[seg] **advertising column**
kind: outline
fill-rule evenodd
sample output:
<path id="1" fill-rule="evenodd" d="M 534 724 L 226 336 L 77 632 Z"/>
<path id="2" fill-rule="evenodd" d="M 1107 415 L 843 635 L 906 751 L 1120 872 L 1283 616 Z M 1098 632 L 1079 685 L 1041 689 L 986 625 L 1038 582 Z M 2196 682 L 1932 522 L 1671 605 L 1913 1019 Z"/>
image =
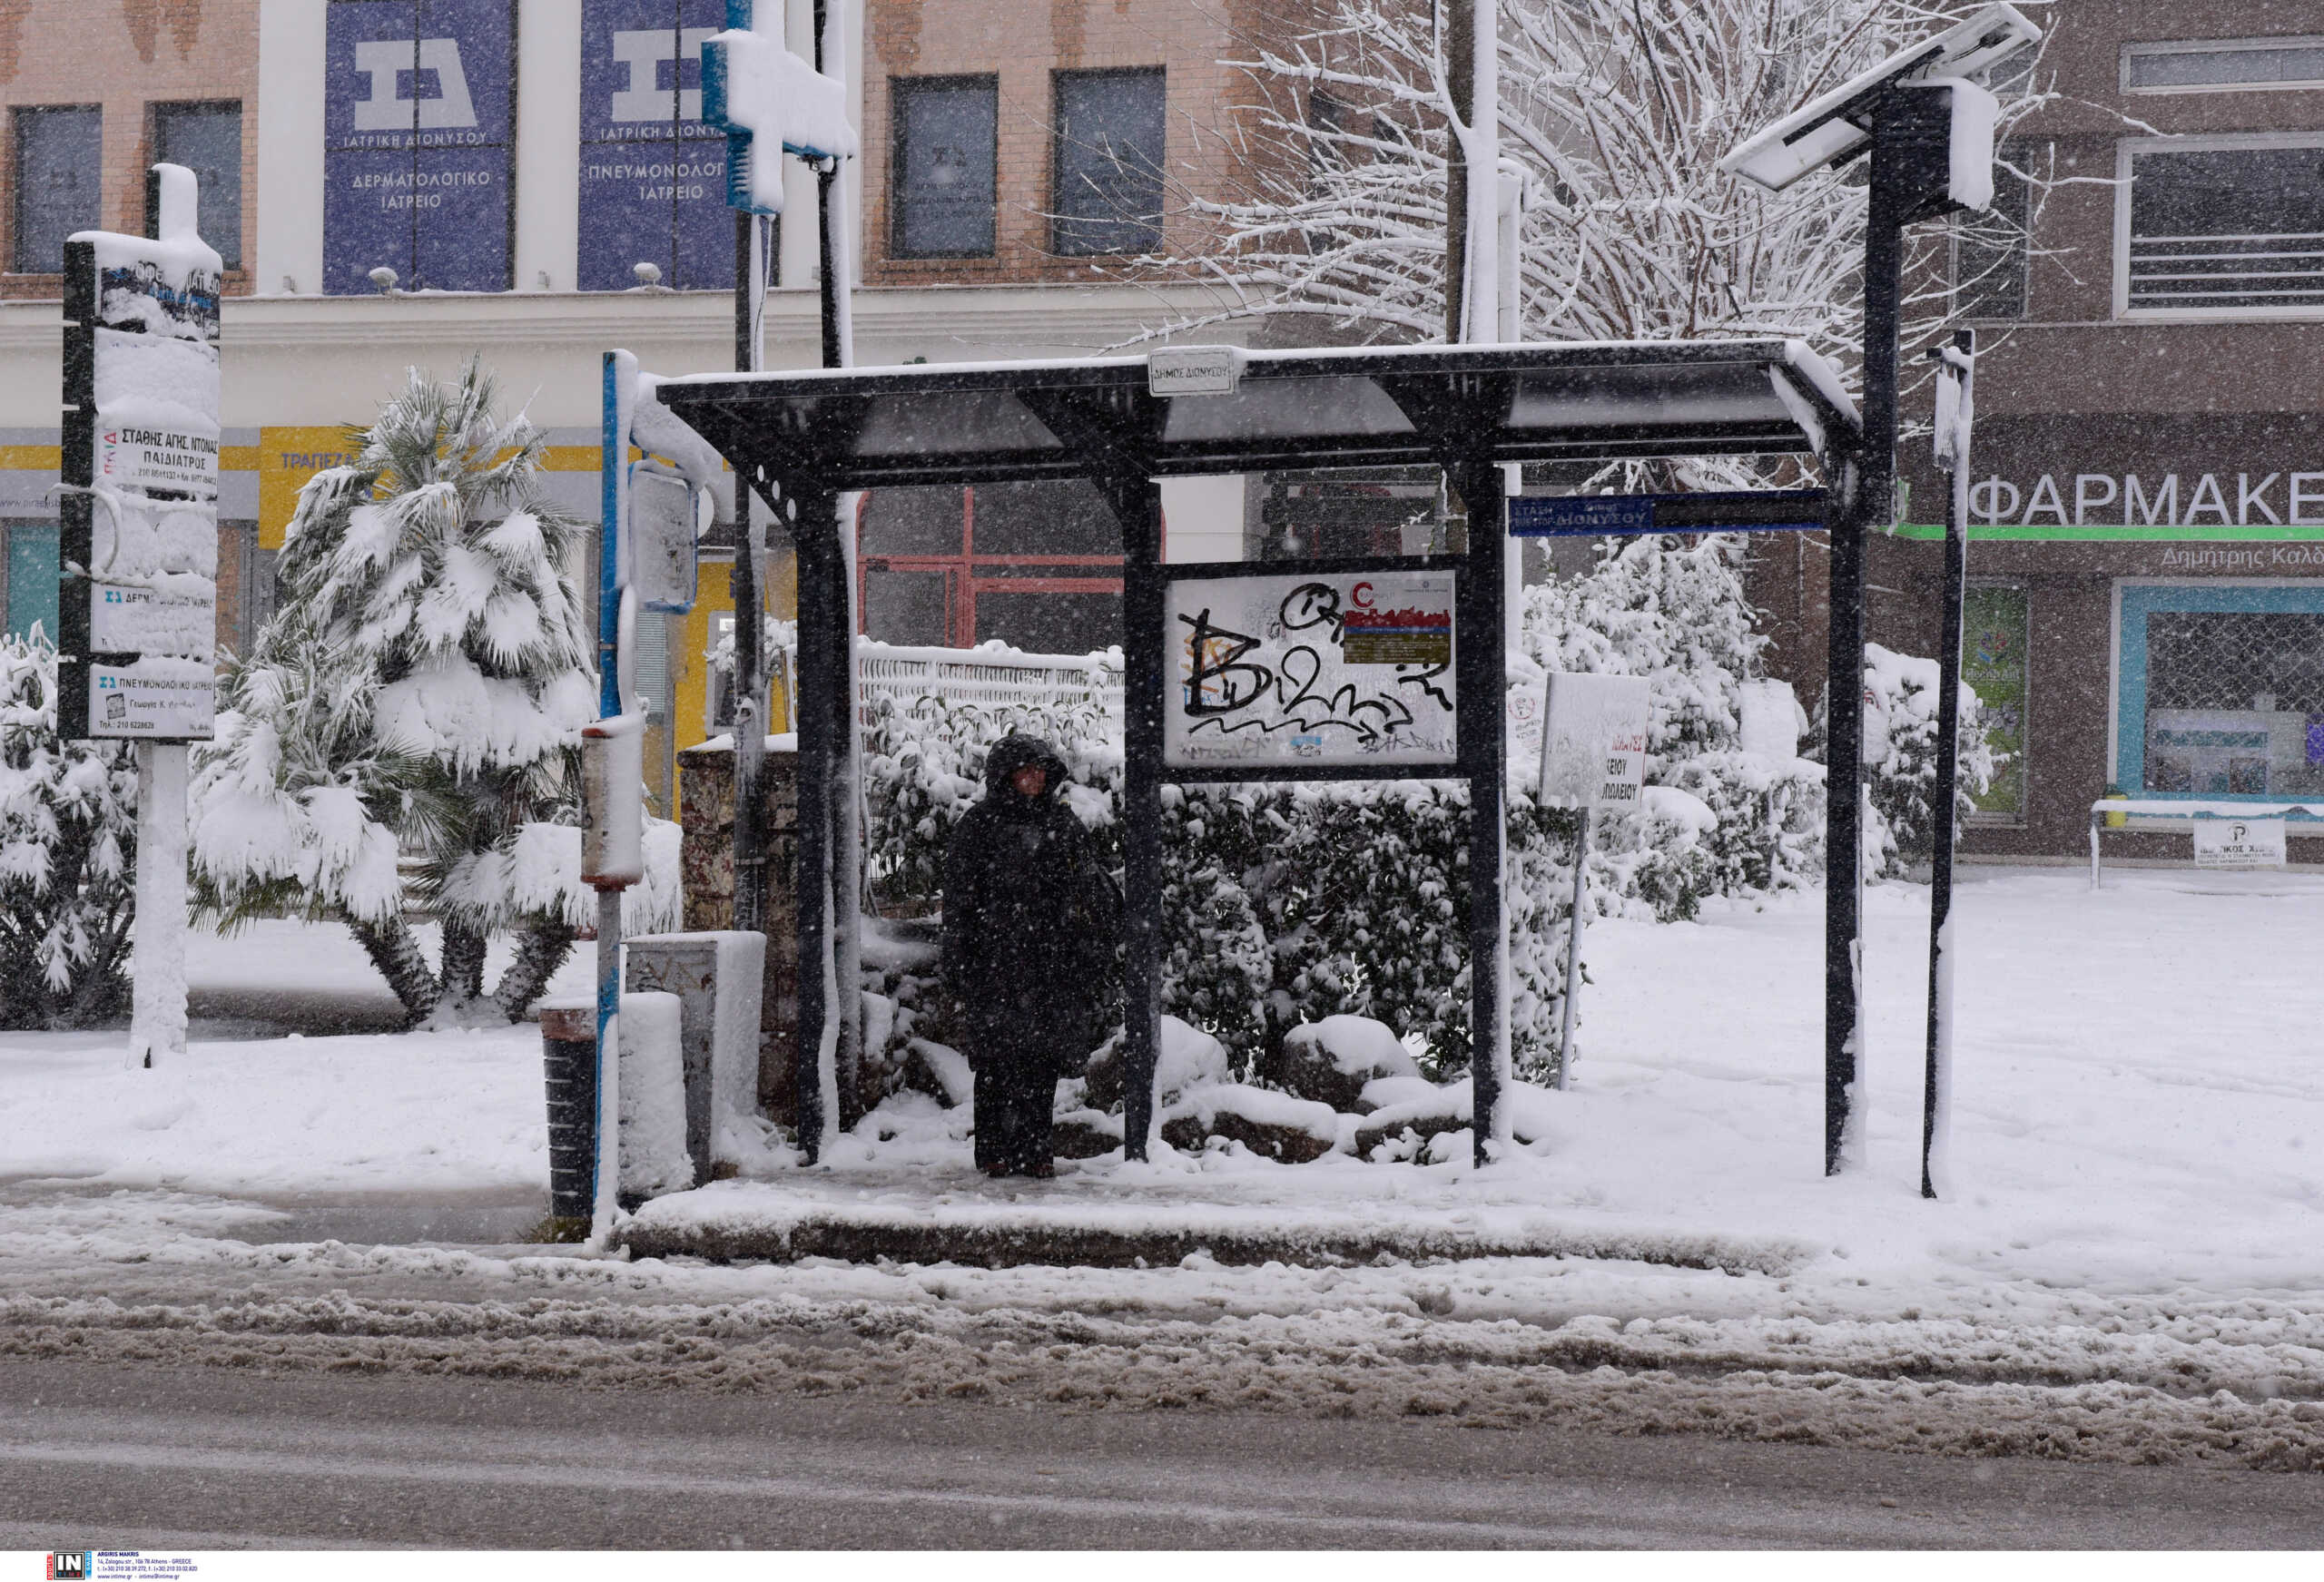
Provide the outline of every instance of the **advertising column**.
<path id="1" fill-rule="evenodd" d="M 81 231 L 66 243 L 60 581 L 59 724 L 64 737 L 138 742 L 139 820 L 131 1056 L 142 1066 L 185 1048 L 186 742 L 210 739 L 214 711 L 221 257 L 198 238 L 195 175 L 180 166 L 156 165 L 158 239 Z"/>

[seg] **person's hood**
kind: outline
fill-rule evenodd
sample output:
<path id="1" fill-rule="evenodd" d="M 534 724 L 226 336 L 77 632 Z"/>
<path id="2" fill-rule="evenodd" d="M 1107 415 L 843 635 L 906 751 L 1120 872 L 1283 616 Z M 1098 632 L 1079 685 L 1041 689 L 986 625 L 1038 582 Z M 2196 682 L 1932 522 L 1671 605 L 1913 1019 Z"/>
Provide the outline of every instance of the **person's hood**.
<path id="1" fill-rule="evenodd" d="M 1069 773 L 1063 759 L 1046 740 L 1029 734 L 1013 732 L 990 747 L 985 764 L 985 786 L 989 796 L 1017 795 L 1009 786 L 1009 779 L 1023 767 L 1038 763 L 1049 771 L 1041 801 L 1058 798 Z"/>

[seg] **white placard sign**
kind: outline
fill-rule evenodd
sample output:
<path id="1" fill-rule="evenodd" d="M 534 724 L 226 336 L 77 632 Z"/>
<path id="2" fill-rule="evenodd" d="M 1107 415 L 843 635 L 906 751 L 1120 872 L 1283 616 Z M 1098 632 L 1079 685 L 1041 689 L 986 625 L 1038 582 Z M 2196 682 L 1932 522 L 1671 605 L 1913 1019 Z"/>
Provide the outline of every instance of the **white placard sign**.
<path id="1" fill-rule="evenodd" d="M 1249 764 L 1256 778 L 1273 766 L 1392 766 L 1448 770 L 1457 763 L 1454 662 L 1454 575 L 1450 571 L 1375 571 L 1188 576 L 1169 582 L 1165 621 L 1175 683 L 1166 703 L 1165 763 L 1177 769 Z"/>
<path id="2" fill-rule="evenodd" d="M 1544 805 L 1563 808 L 1635 808 L 1641 795 L 1649 719 L 1649 683 L 1644 677 L 1553 672 L 1549 677 L 1542 741 L 1541 798 Z"/>
<path id="3" fill-rule="evenodd" d="M 95 663 L 91 665 L 91 734 L 97 737 L 173 741 L 209 739 L 213 730 L 216 688 L 211 666 L 205 663 L 146 658 L 126 667 Z"/>
<path id="4" fill-rule="evenodd" d="M 2281 869 L 2287 865 L 2286 824 L 2281 818 L 2244 820 L 2219 818 L 2199 818 L 2192 820 L 2194 866 L 2204 869 Z"/>
<path id="5" fill-rule="evenodd" d="M 132 424 L 111 424 L 100 427 L 97 437 L 96 481 L 120 487 L 168 491 L 213 502 L 218 493 L 219 448 L 215 437 Z"/>

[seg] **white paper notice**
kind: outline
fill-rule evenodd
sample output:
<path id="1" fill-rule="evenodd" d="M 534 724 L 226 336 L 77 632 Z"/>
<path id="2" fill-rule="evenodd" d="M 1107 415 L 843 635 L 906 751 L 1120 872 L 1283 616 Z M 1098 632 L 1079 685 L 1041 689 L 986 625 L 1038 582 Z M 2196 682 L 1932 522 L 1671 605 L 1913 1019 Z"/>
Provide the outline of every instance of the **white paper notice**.
<path id="1" fill-rule="evenodd" d="M 1553 672 L 1548 678 L 1548 700 L 1542 739 L 1541 801 L 1545 806 L 1567 808 L 1610 806 L 1620 810 L 1637 806 L 1642 787 L 1649 717 L 1649 683 L 1645 677 Z"/>
<path id="2" fill-rule="evenodd" d="M 2198 818 L 2192 820 L 2195 866 L 2202 869 L 2282 869 L 2287 864 L 2286 825 L 2281 818 L 2242 820 L 2217 818 Z"/>

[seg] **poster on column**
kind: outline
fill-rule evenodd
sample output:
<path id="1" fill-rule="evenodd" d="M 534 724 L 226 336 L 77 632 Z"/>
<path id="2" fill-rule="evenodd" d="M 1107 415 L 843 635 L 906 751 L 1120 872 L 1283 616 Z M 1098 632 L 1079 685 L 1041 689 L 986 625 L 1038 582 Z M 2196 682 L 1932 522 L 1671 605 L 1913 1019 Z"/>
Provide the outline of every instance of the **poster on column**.
<path id="1" fill-rule="evenodd" d="M 681 290 L 732 290 L 734 280 L 733 219 L 724 201 L 725 142 L 722 133 L 701 118 L 701 44 L 724 25 L 724 0 L 582 0 L 578 285 L 583 290 L 625 290 L 637 284 L 636 264 L 655 264 L 664 285 Z"/>
<path id="2" fill-rule="evenodd" d="M 514 39 L 507 0 L 330 0 L 327 19 L 323 290 L 335 295 L 376 290 L 369 271 L 383 266 L 396 270 L 399 286 L 409 290 L 500 290 L 509 288 Z"/>
<path id="3" fill-rule="evenodd" d="M 1457 762 L 1454 655 L 1455 573 L 1446 570 L 1369 569 L 1355 571 L 1181 576 L 1169 581 L 1166 609 L 1171 689 L 1165 707 L 1165 763 L 1178 769 L 1247 768 L 1255 779 L 1282 768 L 1343 768 L 1386 772 L 1451 770 Z"/>
<path id="4" fill-rule="evenodd" d="M 64 429 L 59 571 L 59 728 L 66 738 L 162 741 L 208 740 L 214 718 L 221 258 L 198 237 L 192 172 L 164 165 L 160 241 L 91 231 L 75 234 L 65 245 Z"/>

